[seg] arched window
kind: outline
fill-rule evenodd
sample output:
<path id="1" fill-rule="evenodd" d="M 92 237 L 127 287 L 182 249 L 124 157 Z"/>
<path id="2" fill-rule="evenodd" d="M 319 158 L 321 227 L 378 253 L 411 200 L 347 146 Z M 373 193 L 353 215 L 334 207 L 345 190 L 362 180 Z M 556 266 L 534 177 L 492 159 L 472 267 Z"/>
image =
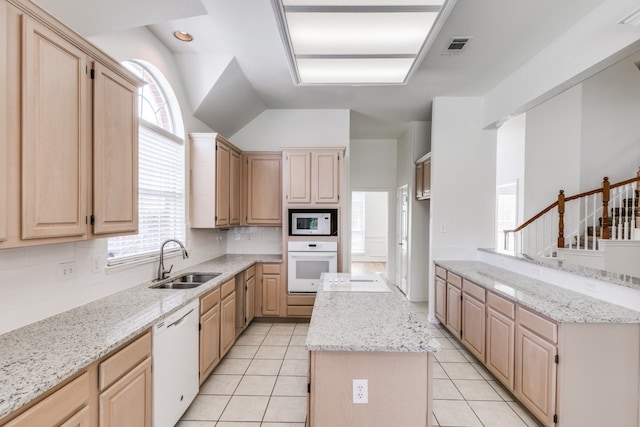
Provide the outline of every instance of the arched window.
<path id="1" fill-rule="evenodd" d="M 131 263 L 155 257 L 163 241 L 170 238 L 185 240 L 185 156 L 184 129 L 177 100 L 168 82 L 161 72 L 149 63 L 137 60 L 123 62 L 124 66 L 147 83 L 138 90 L 138 112 L 140 117 L 139 136 L 139 189 L 139 230 L 137 235 L 108 238 L 107 259 L 109 266 Z"/>

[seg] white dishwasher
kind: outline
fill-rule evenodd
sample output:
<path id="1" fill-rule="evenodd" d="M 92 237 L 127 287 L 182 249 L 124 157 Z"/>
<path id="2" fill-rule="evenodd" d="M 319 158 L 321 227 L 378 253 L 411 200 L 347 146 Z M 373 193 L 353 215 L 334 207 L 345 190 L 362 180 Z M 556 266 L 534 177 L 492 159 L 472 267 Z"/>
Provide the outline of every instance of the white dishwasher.
<path id="1" fill-rule="evenodd" d="M 153 327 L 153 427 L 174 427 L 180 418 L 189 406 L 199 391 L 199 301 L 196 300 L 167 317 Z"/>

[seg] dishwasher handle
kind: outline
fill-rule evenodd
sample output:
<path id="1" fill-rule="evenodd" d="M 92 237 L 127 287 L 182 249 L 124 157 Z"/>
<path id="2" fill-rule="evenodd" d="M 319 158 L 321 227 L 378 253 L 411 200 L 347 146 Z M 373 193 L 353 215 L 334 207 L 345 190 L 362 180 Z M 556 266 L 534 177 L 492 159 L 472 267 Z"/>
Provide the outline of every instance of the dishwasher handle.
<path id="1" fill-rule="evenodd" d="M 177 326 L 184 321 L 186 317 L 194 311 L 194 309 L 192 309 L 175 321 L 167 326 L 167 328 L 169 328 L 173 326 Z"/>

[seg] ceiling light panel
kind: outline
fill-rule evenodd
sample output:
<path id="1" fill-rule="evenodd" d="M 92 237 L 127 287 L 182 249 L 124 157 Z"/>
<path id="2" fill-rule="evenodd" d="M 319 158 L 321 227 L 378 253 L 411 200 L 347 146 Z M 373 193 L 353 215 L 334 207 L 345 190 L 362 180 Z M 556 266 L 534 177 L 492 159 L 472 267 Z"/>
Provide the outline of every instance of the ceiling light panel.
<path id="1" fill-rule="evenodd" d="M 446 0 L 327 0 L 323 1 L 313 0 L 283 0 L 282 3 L 285 7 L 288 6 L 442 6 Z"/>
<path id="2" fill-rule="evenodd" d="M 421 48 L 427 35 L 437 16 L 435 12 L 409 13 L 285 13 L 293 49 L 294 55 L 338 55 L 417 54 Z"/>
<path id="3" fill-rule="evenodd" d="M 404 81 L 413 61 L 413 58 L 369 58 L 365 59 L 353 58 L 351 59 L 298 59 L 298 70 L 301 81 L 308 84 L 398 84 Z"/>

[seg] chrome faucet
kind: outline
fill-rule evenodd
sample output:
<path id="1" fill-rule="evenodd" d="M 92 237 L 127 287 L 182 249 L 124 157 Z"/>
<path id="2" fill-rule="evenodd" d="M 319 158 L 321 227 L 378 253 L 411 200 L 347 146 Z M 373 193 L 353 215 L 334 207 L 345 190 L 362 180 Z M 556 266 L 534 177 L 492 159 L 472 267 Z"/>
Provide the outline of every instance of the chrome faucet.
<path id="1" fill-rule="evenodd" d="M 181 247 L 182 251 L 182 255 L 183 259 L 188 258 L 188 254 L 183 244 L 179 240 L 173 239 L 168 239 L 163 242 L 160 249 L 160 256 L 158 269 L 156 281 L 165 279 L 171 271 L 174 265 L 171 265 L 169 269 L 165 271 L 164 264 L 163 253 L 165 245 L 170 242 L 175 242 Z"/>

